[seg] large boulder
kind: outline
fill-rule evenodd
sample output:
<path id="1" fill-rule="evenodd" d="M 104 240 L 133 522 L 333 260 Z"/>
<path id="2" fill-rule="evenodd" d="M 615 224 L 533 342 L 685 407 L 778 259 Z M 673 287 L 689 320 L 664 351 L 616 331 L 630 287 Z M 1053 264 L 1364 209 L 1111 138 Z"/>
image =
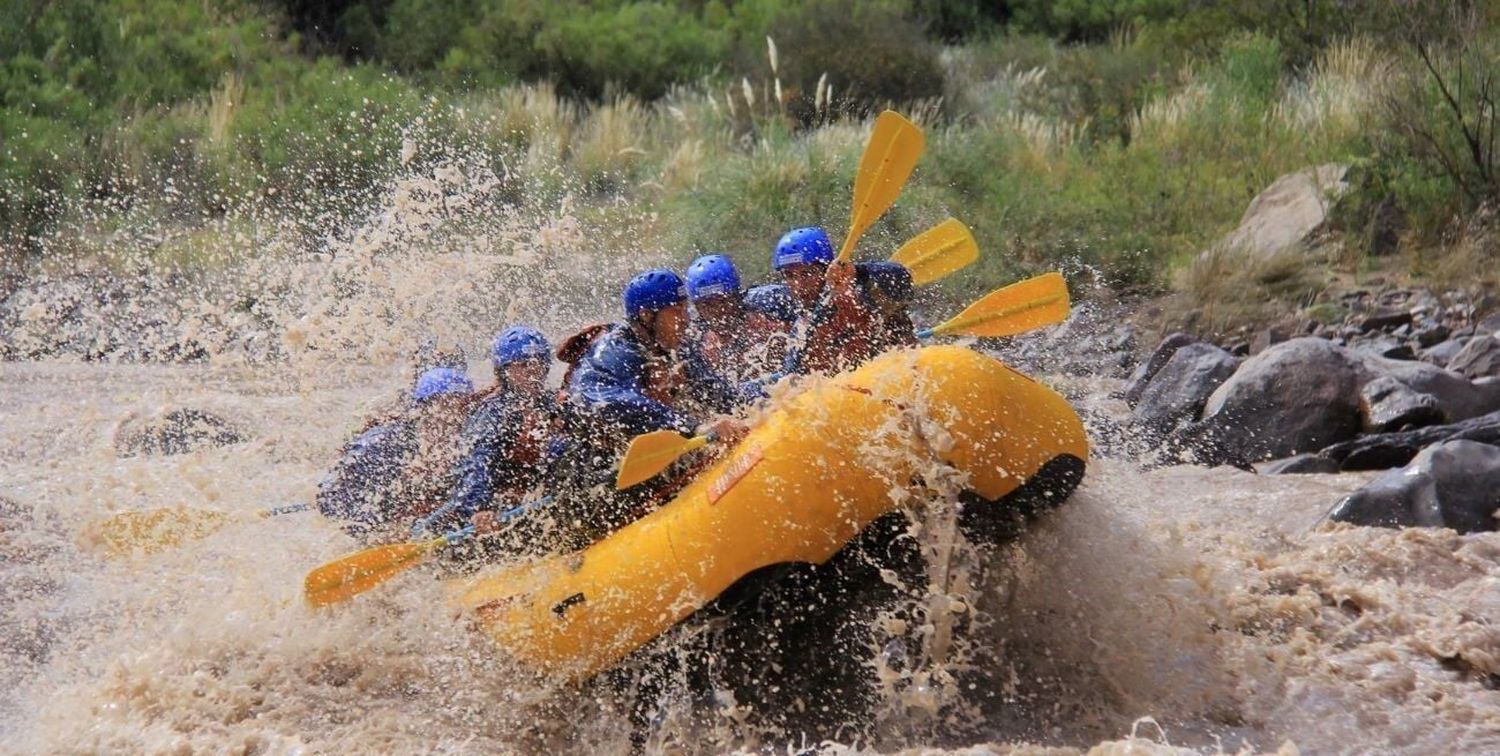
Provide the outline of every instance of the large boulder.
<path id="1" fill-rule="evenodd" d="M 1181 347 L 1195 343 L 1195 339 L 1188 335 L 1180 332 L 1171 334 L 1163 339 L 1148 358 L 1137 366 L 1130 376 L 1123 394 L 1124 399 L 1130 406 L 1134 407 L 1154 376 Z"/>
<path id="2" fill-rule="evenodd" d="M 1447 527 L 1463 533 L 1497 530 L 1496 510 L 1500 508 L 1500 447 L 1457 439 L 1426 448 L 1404 468 L 1389 471 L 1339 502 L 1327 516 L 1332 521 L 1379 527 Z"/>
<path id="3" fill-rule="evenodd" d="M 1460 351 L 1451 358 L 1447 364 L 1447 368 L 1470 379 L 1491 376 L 1500 376 L 1500 340 L 1493 336 L 1479 336 L 1468 341 Z"/>
<path id="4" fill-rule="evenodd" d="M 173 455 L 244 442 L 248 439 L 245 432 L 224 418 L 204 410 L 188 408 L 173 408 L 144 419 L 132 417 L 123 422 L 115 435 L 114 444 L 117 455 L 121 457 Z"/>
<path id="5" fill-rule="evenodd" d="M 1183 422 L 1196 420 L 1210 395 L 1234 373 L 1240 361 L 1222 348 L 1206 343 L 1194 343 L 1178 348 L 1151 380 L 1141 394 L 1133 411 L 1136 418 L 1153 428 L 1164 430 L 1169 429 Z"/>
<path id="6" fill-rule="evenodd" d="M 1204 423 L 1210 426 L 1220 443 L 1237 450 L 1250 460 L 1279 458 L 1316 450 L 1354 437 L 1362 427 L 1357 393 L 1361 384 L 1361 368 L 1347 351 L 1323 339 L 1304 337 L 1277 344 L 1248 360 L 1208 398 L 1204 411 Z"/>
<path id="7" fill-rule="evenodd" d="M 1282 176 L 1254 198 L 1248 206 L 1237 228 L 1219 242 L 1220 249 L 1241 253 L 1253 260 L 1268 260 L 1280 254 L 1301 247 L 1307 238 L 1325 222 L 1331 202 L 1347 188 L 1345 177 L 1347 165 L 1326 164 Z"/>

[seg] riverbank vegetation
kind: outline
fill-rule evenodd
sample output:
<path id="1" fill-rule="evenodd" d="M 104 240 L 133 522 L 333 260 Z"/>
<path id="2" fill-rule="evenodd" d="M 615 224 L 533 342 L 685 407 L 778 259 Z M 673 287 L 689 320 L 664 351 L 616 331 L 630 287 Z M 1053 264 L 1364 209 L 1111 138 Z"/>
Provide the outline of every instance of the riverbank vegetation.
<path id="1" fill-rule="evenodd" d="M 971 224 L 985 252 L 985 267 L 955 287 L 980 290 L 1021 272 L 1059 265 L 1119 288 L 1158 289 L 1238 221 L 1248 200 L 1281 174 L 1330 161 L 1351 164 L 1351 188 L 1331 223 L 1343 242 L 1334 264 L 1357 270 L 1382 253 L 1415 275 L 1495 271 L 1494 203 L 1500 198 L 1500 161 L 1494 153 L 1499 62 L 1495 3 L 1413 4 L 1393 0 L 1213 3 L 1192 0 L 940 1 L 779 0 L 547 3 L 530 0 L 366 0 L 362 2 L 82 0 L 75 3 L 10 3 L 0 21 L 0 258 L 12 279 L 76 243 L 145 218 L 165 228 L 237 227 L 249 218 L 293 218 L 320 232 L 367 209 L 394 181 L 453 166 L 494 175 L 504 204 L 548 213 L 566 208 L 590 224 L 630 226 L 621 242 L 674 251 L 726 250 L 756 264 L 783 228 L 817 220 L 841 227 L 867 116 L 887 104 L 909 113 L 928 129 L 929 149 L 907 194 L 872 239 L 888 245 L 950 214 Z M 193 264 L 214 263 L 198 238 Z"/>

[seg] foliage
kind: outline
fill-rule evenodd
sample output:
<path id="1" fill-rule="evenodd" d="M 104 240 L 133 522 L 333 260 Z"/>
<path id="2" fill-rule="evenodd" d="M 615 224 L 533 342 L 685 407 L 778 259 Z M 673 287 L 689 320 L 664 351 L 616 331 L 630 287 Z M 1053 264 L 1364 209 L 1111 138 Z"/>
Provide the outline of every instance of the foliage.
<path id="1" fill-rule="evenodd" d="M 1045 266 L 1089 267 L 1119 286 L 1160 286 L 1236 222 L 1247 201 L 1282 173 L 1333 160 L 1356 164 L 1357 189 L 1337 214 L 1352 239 L 1373 227 L 1376 215 L 1400 215 L 1424 250 L 1456 239 L 1490 239 L 1469 221 L 1493 216 L 1496 194 L 1492 86 L 1500 68 L 1492 0 L 1463 0 L 1457 14 L 1409 17 L 1416 5 L 1390 0 L 1251 0 L 1231 4 L 1190 0 L 933 0 L 562 0 L 398 0 L 278 1 L 80 0 L 0 4 L 0 250 L 37 254 L 51 231 L 86 214 L 154 214 L 175 224 L 237 223 L 266 212 L 302 218 L 319 233 L 370 206 L 394 185 L 460 153 L 500 177 L 502 201 L 613 219 L 624 206 L 648 210 L 650 238 L 620 242 L 689 252 L 716 248 L 744 256 L 753 272 L 781 229 L 815 221 L 841 232 L 867 114 L 888 103 L 916 116 L 928 130 L 930 146 L 909 192 L 868 237 L 861 254 L 878 255 L 950 213 L 971 223 L 985 252 L 981 269 L 945 286 L 978 289 Z"/>

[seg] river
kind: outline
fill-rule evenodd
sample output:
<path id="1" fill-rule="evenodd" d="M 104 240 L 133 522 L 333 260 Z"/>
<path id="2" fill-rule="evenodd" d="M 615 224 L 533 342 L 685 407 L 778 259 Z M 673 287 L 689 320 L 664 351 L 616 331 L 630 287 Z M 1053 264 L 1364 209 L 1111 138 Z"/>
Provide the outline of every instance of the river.
<path id="1" fill-rule="evenodd" d="M 575 690 L 532 680 L 511 667 L 447 605 L 430 577 L 418 571 L 334 611 L 309 609 L 299 598 L 305 570 L 353 549 L 351 540 L 312 514 L 246 519 L 203 539 L 151 556 L 112 558 L 80 536 L 89 524 L 120 510 L 180 504 L 236 512 L 307 500 L 361 413 L 390 396 L 408 379 L 405 367 L 141 366 L 49 361 L 0 364 L 0 495 L 7 500 L 0 540 L 0 737 L 9 752 L 525 752 L 556 749 L 620 751 L 628 745 L 625 716 L 594 688 Z M 1364 479 L 1358 476 L 1272 476 L 1181 466 L 1143 471 L 1130 459 L 1095 459 L 1078 493 L 1016 545 L 983 555 L 969 599 L 986 622 L 967 627 L 962 639 L 986 667 L 969 676 L 990 689 L 963 691 L 934 714 L 910 687 L 883 704 L 880 726 L 856 745 L 884 750 L 978 747 L 981 752 L 1039 752 L 1048 747 L 1118 753 L 1174 750 L 1450 753 L 1500 750 L 1500 535 L 1315 526 L 1324 510 Z M 231 419 L 248 438 L 242 443 L 172 456 L 120 457 L 113 443 L 122 426 L 168 407 L 194 407 Z M 726 703 L 707 722 L 676 733 L 669 710 L 652 746 L 684 751 L 785 746 L 735 728 L 736 706 Z"/>

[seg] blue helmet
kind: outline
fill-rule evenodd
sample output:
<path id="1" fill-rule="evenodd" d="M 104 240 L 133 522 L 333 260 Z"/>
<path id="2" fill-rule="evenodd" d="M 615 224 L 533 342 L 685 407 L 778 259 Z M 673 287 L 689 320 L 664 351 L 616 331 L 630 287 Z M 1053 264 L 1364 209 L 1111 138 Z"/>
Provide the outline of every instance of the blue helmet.
<path id="1" fill-rule="evenodd" d="M 685 301 L 686 295 L 682 279 L 674 271 L 663 269 L 655 269 L 639 274 L 626 285 L 623 294 L 623 298 L 627 316 L 633 319 L 643 312 L 654 312 Z"/>
<path id="2" fill-rule="evenodd" d="M 871 285 L 887 298 L 900 303 L 905 303 L 911 300 L 914 292 L 913 281 L 910 271 L 899 263 L 888 261 L 877 261 L 857 264 L 856 271 L 859 280 L 869 286 Z"/>
<path id="3" fill-rule="evenodd" d="M 434 368 L 423 373 L 419 378 L 412 392 L 412 398 L 419 402 L 441 395 L 452 394 L 467 394 L 473 392 L 473 383 L 461 372 L 451 368 Z"/>
<path id="4" fill-rule="evenodd" d="M 741 289 L 740 278 L 734 264 L 727 256 L 716 254 L 699 257 L 693 261 L 685 272 L 686 286 L 689 299 L 695 301 L 709 297 L 738 293 Z"/>
<path id="5" fill-rule="evenodd" d="M 773 268 L 778 271 L 788 266 L 809 263 L 829 263 L 834 260 L 835 254 L 832 244 L 826 232 L 820 227 L 815 226 L 794 229 L 786 233 L 777 244 L 773 253 Z"/>
<path id="6" fill-rule="evenodd" d="M 782 284 L 769 284 L 754 287 L 746 291 L 744 297 L 745 306 L 751 311 L 760 313 L 770 318 L 788 323 L 795 322 L 797 315 L 792 295 L 788 287 Z"/>
<path id="7" fill-rule="evenodd" d="M 551 347 L 545 336 L 536 329 L 525 326 L 516 325 L 508 328 L 499 334 L 494 340 L 491 352 L 493 366 L 500 367 L 523 360 L 550 357 Z"/>

